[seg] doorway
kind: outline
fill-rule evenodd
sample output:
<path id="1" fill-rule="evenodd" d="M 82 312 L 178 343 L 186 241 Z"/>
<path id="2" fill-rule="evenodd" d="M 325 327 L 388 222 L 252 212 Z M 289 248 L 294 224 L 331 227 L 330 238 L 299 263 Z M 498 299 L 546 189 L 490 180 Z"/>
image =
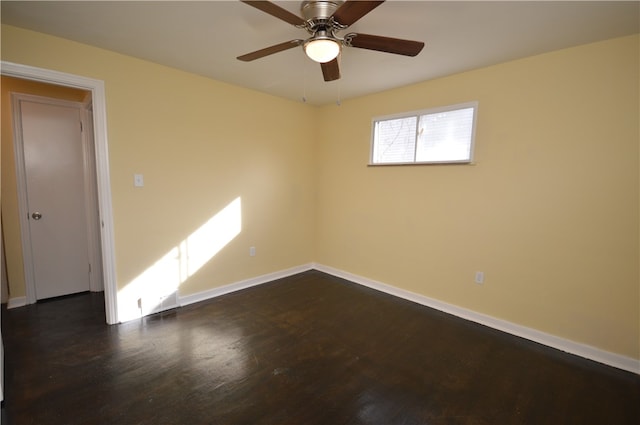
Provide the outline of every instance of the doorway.
<path id="1" fill-rule="evenodd" d="M 106 102 L 103 81 L 24 65 L 2 62 L 1 67 L 2 75 L 67 87 L 87 90 L 91 95 L 93 110 L 93 123 L 95 170 L 97 207 L 99 216 L 99 246 L 101 253 L 102 279 L 104 283 L 105 299 L 105 316 L 107 324 L 114 324 L 119 322 L 117 308 L 117 288 L 115 276 L 115 260 L 112 211 L 110 187 L 106 123 Z M 36 297 L 32 285 L 26 284 L 26 290 L 25 303 L 35 303 Z M 20 227 L 28 227 L 26 215 L 20 214 Z M 33 278 L 28 267 L 25 267 L 25 280 Z M 24 203 L 26 206 L 26 199 L 22 199 Z"/>
<path id="2" fill-rule="evenodd" d="M 95 237 L 99 230 L 97 207 L 94 203 L 95 184 L 94 159 L 92 155 L 93 136 L 90 132 L 88 104 L 59 99 L 12 92 L 12 110 L 14 121 L 14 145 L 18 178 L 18 190 L 26 195 L 27 205 L 20 205 L 21 215 L 25 215 L 29 226 L 22 229 L 22 239 L 25 267 L 31 267 L 31 280 L 25 283 L 33 286 L 31 291 L 38 300 L 88 291 L 102 291 L 101 277 L 96 272 L 100 271 L 99 242 Z"/>

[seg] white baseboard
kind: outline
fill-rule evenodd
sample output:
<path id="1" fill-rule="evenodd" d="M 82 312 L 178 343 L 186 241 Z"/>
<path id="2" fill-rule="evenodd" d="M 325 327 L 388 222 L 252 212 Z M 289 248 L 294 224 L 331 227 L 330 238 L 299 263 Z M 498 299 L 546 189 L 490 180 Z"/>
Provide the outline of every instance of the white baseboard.
<path id="1" fill-rule="evenodd" d="M 10 309 L 20 307 L 27 305 L 26 297 L 22 296 L 24 297 L 13 297 L 9 298 L 7 305 L 7 309 Z"/>
<path id="2" fill-rule="evenodd" d="M 450 304 L 357 275 L 327 266 L 315 263 L 312 268 L 332 275 L 395 296 L 468 320 L 523 338 L 604 364 L 635 373 L 640 375 L 640 360 L 635 359 L 562 338 L 533 329 Z"/>
<path id="3" fill-rule="evenodd" d="M 310 270 L 313 268 L 312 263 L 303 265 L 280 271 L 263 275 L 233 283 L 194 294 L 177 297 L 179 306 L 184 306 L 198 302 L 203 301 L 247 288 L 290 276 Z"/>

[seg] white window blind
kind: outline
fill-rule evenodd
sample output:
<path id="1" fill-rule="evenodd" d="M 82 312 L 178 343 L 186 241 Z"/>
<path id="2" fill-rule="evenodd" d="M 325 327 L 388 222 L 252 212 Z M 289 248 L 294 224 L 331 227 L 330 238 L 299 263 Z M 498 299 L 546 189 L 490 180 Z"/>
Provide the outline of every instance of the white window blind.
<path id="1" fill-rule="evenodd" d="M 390 117 L 385 117 L 374 119 L 371 158 L 371 164 L 399 164 L 471 162 L 472 159 L 477 103 L 462 104 Z"/>
<path id="2" fill-rule="evenodd" d="M 411 117 L 394 119 L 377 122 L 375 131 L 377 136 L 377 143 L 374 144 L 374 158 L 385 162 L 396 163 L 410 162 L 414 160 L 416 147 L 415 142 L 417 117 Z"/>

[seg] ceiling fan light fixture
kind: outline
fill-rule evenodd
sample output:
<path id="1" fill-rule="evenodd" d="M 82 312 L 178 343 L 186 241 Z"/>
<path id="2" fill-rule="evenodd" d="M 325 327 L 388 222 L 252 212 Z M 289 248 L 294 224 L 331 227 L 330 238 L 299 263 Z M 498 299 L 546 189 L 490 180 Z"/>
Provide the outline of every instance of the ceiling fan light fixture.
<path id="1" fill-rule="evenodd" d="M 305 42 L 304 47 L 305 52 L 309 58 L 316 62 L 323 63 L 329 62 L 337 57 L 340 52 L 340 46 L 339 42 L 329 37 L 320 35 L 317 35 Z"/>

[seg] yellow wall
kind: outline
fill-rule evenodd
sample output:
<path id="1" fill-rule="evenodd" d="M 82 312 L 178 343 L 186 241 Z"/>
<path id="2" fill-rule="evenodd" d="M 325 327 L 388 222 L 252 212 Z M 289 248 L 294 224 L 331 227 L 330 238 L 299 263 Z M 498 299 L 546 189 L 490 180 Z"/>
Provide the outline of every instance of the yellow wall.
<path id="1" fill-rule="evenodd" d="M 110 169 L 114 222 L 117 284 L 121 290 L 238 196 L 242 200 L 242 232 L 180 287 L 180 295 L 188 295 L 226 284 L 312 262 L 314 202 L 313 181 L 313 140 L 307 130 L 312 127 L 313 108 L 111 52 L 53 37 L 8 26 L 2 26 L 2 60 L 70 73 L 105 81 Z M 143 173 L 145 184 L 143 188 L 133 188 L 133 173 Z M 257 256 L 249 257 L 249 246 L 257 247 Z M 23 265 L 8 263 L 9 271 Z M 4 222 L 5 228 L 18 224 Z M 11 283 L 17 287 L 25 283 Z"/>
<path id="2" fill-rule="evenodd" d="M 8 267 L 7 274 L 9 285 L 9 293 L 11 297 L 20 297 L 25 296 L 24 276 L 19 219 L 17 203 L 15 157 L 13 146 L 13 124 L 11 110 L 11 92 L 37 95 L 79 102 L 84 101 L 89 94 L 88 92 L 72 88 L 56 86 L 2 76 L 0 84 L 1 92 L 1 112 L 2 124 L 1 137 L 2 161 L 1 165 L 2 199 L 2 222 L 7 223 L 3 227 L 4 244 Z"/>
<path id="3" fill-rule="evenodd" d="M 627 37 L 546 54 L 423 83 L 320 108 L 279 99 L 99 49 L 3 25 L 1 59 L 105 80 L 119 288 L 123 287 L 235 197 L 242 196 L 243 232 L 179 290 L 183 295 L 313 261 L 607 351 L 639 359 L 639 270 L 639 137 L 638 36 Z M 368 167 L 371 117 L 473 100 L 480 101 L 475 166 Z M 136 190 L 132 184 L 133 173 L 144 173 L 146 187 Z M 474 271 L 484 271 L 487 279 L 482 287 L 473 283 Z M 256 258 L 247 257 L 251 244 L 259 249 Z"/>
<path id="4" fill-rule="evenodd" d="M 632 36 L 545 54 L 344 102 L 341 108 L 323 107 L 320 128 L 331 129 L 319 137 L 318 162 L 317 262 L 485 314 L 585 344 L 638 359 L 640 343 L 639 249 L 638 244 L 639 218 L 639 37 Z M 371 117 L 477 100 L 479 104 L 475 165 L 368 167 Z M 485 285 L 474 284 L 474 271 L 485 271 Z"/>

